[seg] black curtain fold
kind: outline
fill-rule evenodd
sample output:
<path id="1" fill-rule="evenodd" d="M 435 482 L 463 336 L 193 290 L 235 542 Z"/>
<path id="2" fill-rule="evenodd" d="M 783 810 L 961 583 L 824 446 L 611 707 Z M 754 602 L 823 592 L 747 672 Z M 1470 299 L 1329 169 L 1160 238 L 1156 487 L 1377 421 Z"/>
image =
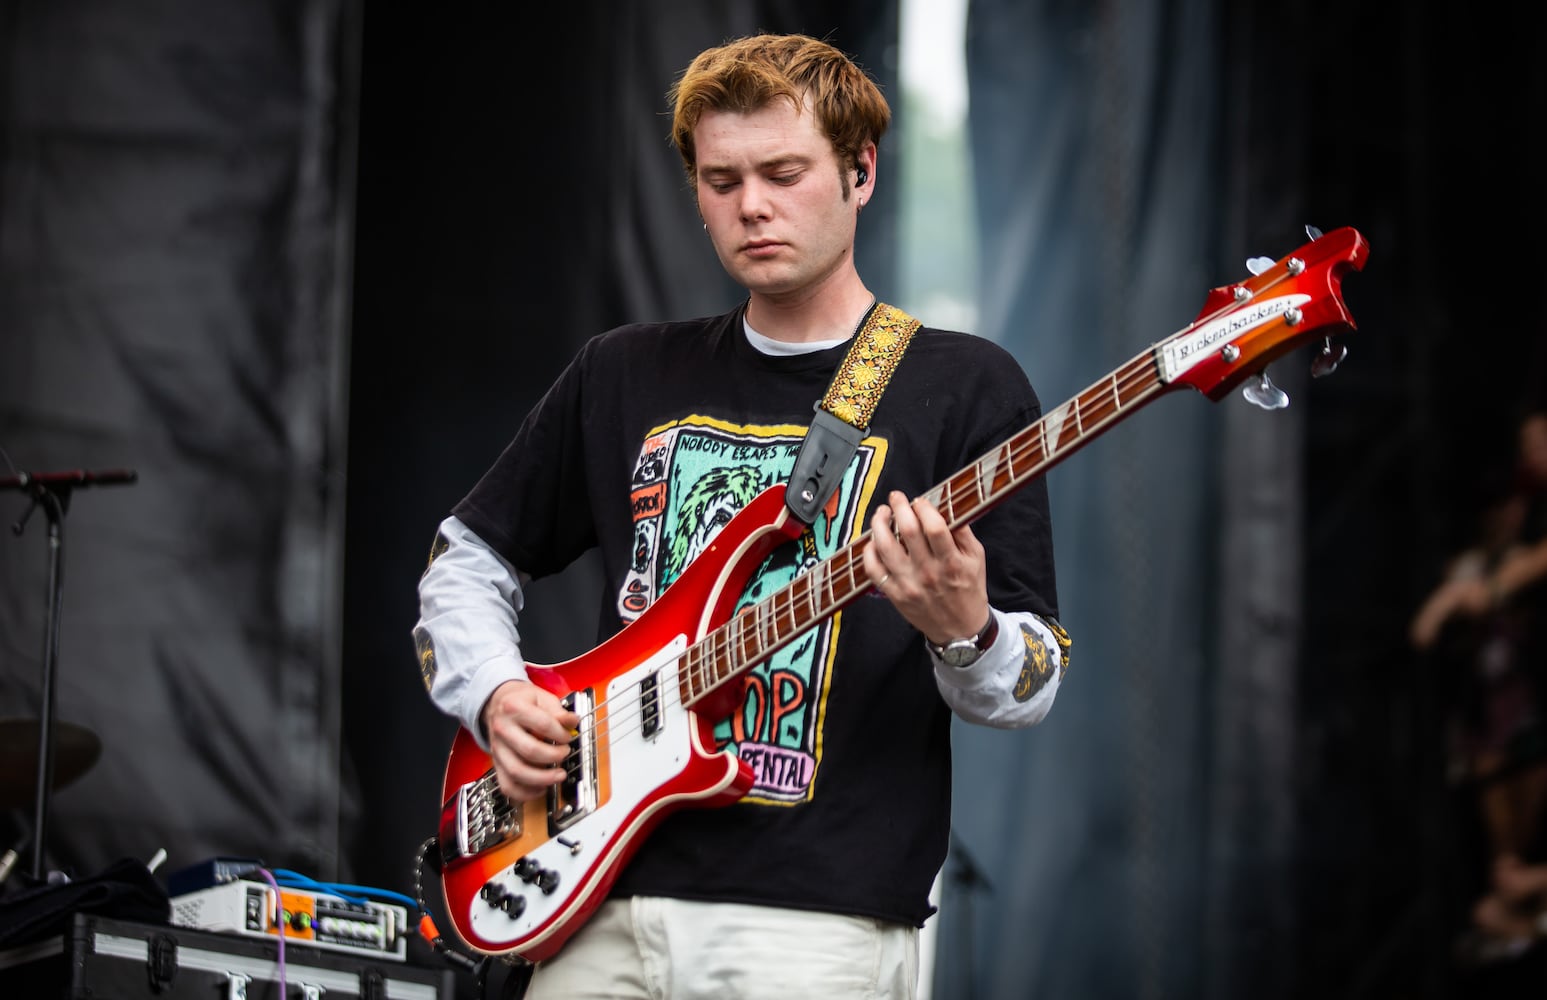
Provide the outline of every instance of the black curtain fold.
<path id="1" fill-rule="evenodd" d="M 186 4 L 168 1 L 146 8 L 18 2 L 7 6 L 5 155 L 0 182 L 0 442 L 17 470 L 132 468 L 136 483 L 72 496 L 65 518 L 56 712 L 100 737 L 102 757 L 81 779 L 55 795 L 46 831 L 47 864 L 83 873 L 124 855 L 146 858 L 165 848 L 171 868 L 234 852 L 331 875 L 339 870 L 338 831 L 350 811 L 339 785 L 338 559 L 341 551 L 343 412 L 337 402 L 348 279 L 340 270 L 352 206 L 340 197 L 352 108 L 340 104 L 350 23 L 343 2 Z M 0 715 L 35 718 L 42 710 L 47 532 L 42 515 L 33 515 L 24 533 L 6 539 L 0 566 Z M 13 839 L 29 841 L 36 814 L 29 804 L 7 803 Z M 11 514 L 25 512 L 24 497 L 7 497 Z"/>

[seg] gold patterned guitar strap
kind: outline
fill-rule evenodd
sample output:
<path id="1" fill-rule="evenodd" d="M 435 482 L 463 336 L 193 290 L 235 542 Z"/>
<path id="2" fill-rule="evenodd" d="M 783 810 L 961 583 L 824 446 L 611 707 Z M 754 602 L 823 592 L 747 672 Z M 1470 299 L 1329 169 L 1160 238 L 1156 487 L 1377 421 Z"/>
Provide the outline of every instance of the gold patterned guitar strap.
<path id="1" fill-rule="evenodd" d="M 786 505 L 804 523 L 810 525 L 835 488 L 866 432 L 880 399 L 915 332 L 922 326 L 921 322 L 898 308 L 878 301 L 867 314 L 823 399 L 814 406 L 816 415 L 797 456 L 786 493 Z"/>

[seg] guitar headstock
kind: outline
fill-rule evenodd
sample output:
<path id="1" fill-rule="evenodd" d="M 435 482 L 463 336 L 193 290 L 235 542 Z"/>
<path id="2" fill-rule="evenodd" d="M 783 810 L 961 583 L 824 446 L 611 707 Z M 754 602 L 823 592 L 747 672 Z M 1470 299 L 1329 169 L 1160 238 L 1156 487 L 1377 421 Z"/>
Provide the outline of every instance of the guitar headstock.
<path id="1" fill-rule="evenodd" d="M 1260 378 L 1263 397 L 1252 400 L 1270 408 L 1288 403 L 1271 400 L 1276 391 L 1266 379 L 1267 364 L 1304 343 L 1352 330 L 1356 325 L 1342 298 L 1342 278 L 1349 269 L 1361 270 L 1369 253 L 1368 243 L 1356 230 L 1346 227 L 1318 236 L 1286 256 L 1257 270 L 1243 281 L 1211 290 L 1198 317 L 1186 328 L 1156 345 L 1155 354 L 1161 380 L 1172 385 L 1190 385 L 1215 401 L 1249 378 Z"/>

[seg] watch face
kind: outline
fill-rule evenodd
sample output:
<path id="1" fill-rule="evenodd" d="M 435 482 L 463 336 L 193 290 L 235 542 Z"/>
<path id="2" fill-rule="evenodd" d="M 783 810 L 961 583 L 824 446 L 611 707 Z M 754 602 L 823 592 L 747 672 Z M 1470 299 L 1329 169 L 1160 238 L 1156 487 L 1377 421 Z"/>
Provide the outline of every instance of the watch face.
<path id="1" fill-rule="evenodd" d="M 981 656 L 981 651 L 972 639 L 955 640 L 941 650 L 941 658 L 944 663 L 953 667 L 962 667 L 972 664 Z"/>

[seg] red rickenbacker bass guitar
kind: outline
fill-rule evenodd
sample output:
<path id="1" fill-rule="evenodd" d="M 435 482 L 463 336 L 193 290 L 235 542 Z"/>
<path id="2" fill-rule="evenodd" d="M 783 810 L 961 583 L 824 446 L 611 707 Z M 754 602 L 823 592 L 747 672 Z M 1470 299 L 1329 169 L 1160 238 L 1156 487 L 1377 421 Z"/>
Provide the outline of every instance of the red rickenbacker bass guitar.
<path id="1" fill-rule="evenodd" d="M 464 729 L 457 734 L 447 765 L 438 838 L 442 888 L 449 918 L 463 942 L 478 952 L 537 961 L 555 954 L 593 912 L 646 836 L 666 816 L 679 808 L 729 805 L 752 786 L 752 770 L 729 752 L 714 750 L 713 724 L 733 711 L 742 689 L 732 681 L 870 588 L 860 557 L 868 536 L 860 537 L 777 592 L 731 617 L 744 585 L 766 555 L 805 527 L 785 506 L 781 484 L 756 496 L 642 616 L 599 646 L 562 664 L 529 667 L 530 679 L 563 699 L 582 719 L 567 762 L 567 779 L 540 799 L 512 804 L 499 792 L 489 759 Z M 1321 373 L 1336 365 L 1345 349 L 1330 337 L 1355 326 L 1340 293 L 1344 272 L 1363 268 L 1369 246 L 1357 231 L 1345 227 L 1314 239 L 1277 263 L 1260 260 L 1247 280 L 1212 290 L 1197 318 L 926 493 L 953 527 L 976 519 L 1014 491 L 1164 392 L 1188 385 L 1216 401 L 1248 378 L 1247 395 L 1264 406 L 1284 405 L 1264 374 L 1267 363 L 1313 338 L 1328 338 L 1316 362 Z"/>

